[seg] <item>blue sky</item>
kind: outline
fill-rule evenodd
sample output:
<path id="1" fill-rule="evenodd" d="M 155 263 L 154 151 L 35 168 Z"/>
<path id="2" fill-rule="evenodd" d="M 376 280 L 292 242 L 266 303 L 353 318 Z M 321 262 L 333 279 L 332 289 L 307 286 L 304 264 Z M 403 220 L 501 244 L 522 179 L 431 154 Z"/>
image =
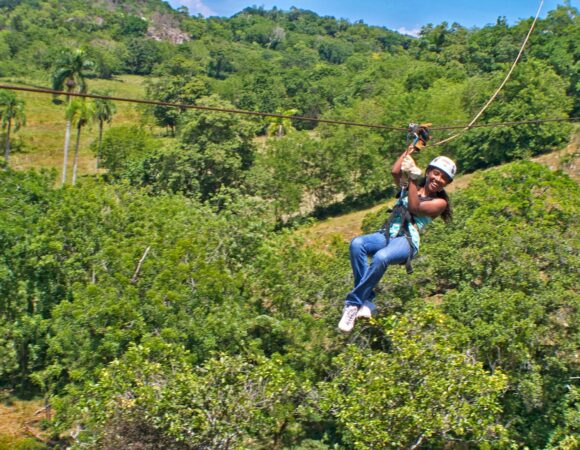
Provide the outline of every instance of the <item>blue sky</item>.
<path id="1" fill-rule="evenodd" d="M 321 15 L 328 15 L 353 21 L 362 19 L 366 24 L 383 26 L 393 30 L 413 32 L 428 23 L 438 24 L 444 21 L 451 23 L 456 22 L 468 27 L 476 26 L 480 27 L 495 22 L 499 16 L 505 16 L 510 24 L 520 19 L 535 16 L 540 0 L 441 0 L 437 1 L 417 0 L 284 0 L 267 1 L 261 0 L 168 0 L 173 7 L 187 6 L 191 14 L 201 14 L 205 16 L 230 16 L 249 6 L 255 5 L 270 8 L 274 6 L 286 10 L 293 6 L 314 11 Z M 545 17 L 547 11 L 555 9 L 558 4 L 564 4 L 564 0 L 545 0 L 541 17 Z M 571 1 L 571 6 L 578 7 L 577 1 Z"/>

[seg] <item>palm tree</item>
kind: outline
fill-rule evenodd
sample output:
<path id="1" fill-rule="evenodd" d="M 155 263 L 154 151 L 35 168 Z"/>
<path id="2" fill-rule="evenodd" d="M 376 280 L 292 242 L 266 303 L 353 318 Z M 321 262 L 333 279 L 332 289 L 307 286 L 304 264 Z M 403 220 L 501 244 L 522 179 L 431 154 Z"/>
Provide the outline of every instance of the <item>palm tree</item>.
<path id="1" fill-rule="evenodd" d="M 6 130 L 5 147 L 5 152 L 4 156 L 7 164 L 9 162 L 10 150 L 10 136 L 12 127 L 16 133 L 20 128 L 26 124 L 26 119 L 24 111 L 24 102 L 16 96 L 15 92 L 9 91 L 2 91 L 0 94 L 0 116 L 1 126 L 3 130 Z"/>
<path id="2" fill-rule="evenodd" d="M 82 128 L 87 125 L 94 115 L 94 105 L 83 98 L 76 98 L 69 103 L 66 112 L 66 116 L 67 120 L 76 126 L 77 133 L 73 164 L 72 186 L 76 184 L 78 159 L 80 140 Z"/>
<path id="3" fill-rule="evenodd" d="M 103 99 L 95 99 L 93 106 L 94 106 L 94 113 L 93 120 L 97 121 L 99 125 L 97 155 L 96 168 L 99 169 L 101 156 L 101 152 L 103 132 L 103 128 L 105 122 L 110 124 L 114 115 L 116 111 L 116 107 L 114 103 L 109 100 Z M 105 92 L 101 94 L 105 96 L 109 94 L 109 92 Z"/>
<path id="4" fill-rule="evenodd" d="M 268 119 L 270 123 L 267 130 L 267 134 L 270 136 L 274 136 L 281 137 L 290 132 L 295 131 L 295 129 L 292 124 L 292 120 L 287 118 L 277 117 L 272 117 Z M 296 109 L 289 109 L 287 110 L 278 110 L 277 113 L 286 116 L 294 116 L 300 112 Z"/>
<path id="5" fill-rule="evenodd" d="M 76 50 L 64 49 L 55 64 L 55 68 L 52 77 L 53 89 L 60 91 L 66 89 L 67 93 L 71 93 L 75 92 L 84 93 L 87 91 L 86 76 L 87 71 L 91 70 L 95 66 L 92 62 L 88 60 L 85 51 L 78 49 Z M 62 179 L 61 185 L 64 185 L 66 181 L 66 174 L 72 122 L 67 117 L 67 122 L 64 147 L 64 157 Z M 67 104 L 70 104 L 70 96 L 67 95 Z"/>

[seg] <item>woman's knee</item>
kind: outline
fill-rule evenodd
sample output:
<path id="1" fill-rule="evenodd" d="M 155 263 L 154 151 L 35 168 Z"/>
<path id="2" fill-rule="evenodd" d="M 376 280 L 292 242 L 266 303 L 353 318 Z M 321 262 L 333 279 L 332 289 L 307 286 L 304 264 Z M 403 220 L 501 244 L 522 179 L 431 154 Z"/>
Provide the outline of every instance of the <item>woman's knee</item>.
<path id="1" fill-rule="evenodd" d="M 351 240 L 349 249 L 351 254 L 358 254 L 366 252 L 365 251 L 365 247 L 364 240 L 361 236 L 357 236 L 359 237 L 356 237 Z"/>

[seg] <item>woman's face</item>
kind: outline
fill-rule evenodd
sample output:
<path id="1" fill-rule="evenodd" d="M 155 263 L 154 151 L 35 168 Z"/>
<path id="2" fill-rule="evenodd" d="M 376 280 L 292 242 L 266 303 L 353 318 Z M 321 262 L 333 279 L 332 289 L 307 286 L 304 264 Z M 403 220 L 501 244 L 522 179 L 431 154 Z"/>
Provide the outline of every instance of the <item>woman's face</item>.
<path id="1" fill-rule="evenodd" d="M 433 169 L 428 170 L 427 175 L 426 186 L 430 192 L 438 192 L 442 190 L 449 182 L 447 177 L 445 173 L 439 169 L 435 168 L 431 168 Z"/>

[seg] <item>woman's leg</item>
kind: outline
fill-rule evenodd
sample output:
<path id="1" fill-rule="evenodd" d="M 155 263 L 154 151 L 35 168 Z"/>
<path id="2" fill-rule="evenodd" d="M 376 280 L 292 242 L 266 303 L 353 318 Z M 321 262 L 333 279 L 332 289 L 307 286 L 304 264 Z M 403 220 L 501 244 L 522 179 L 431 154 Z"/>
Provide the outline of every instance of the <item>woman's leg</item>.
<path id="1" fill-rule="evenodd" d="M 412 250 L 406 237 L 402 236 L 401 237 L 391 238 L 387 246 L 382 248 L 375 252 L 370 265 L 364 272 L 359 272 L 361 275 L 358 283 L 352 291 L 348 294 L 345 302 L 347 306 L 362 306 L 364 302 L 372 300 L 373 294 L 373 290 L 380 280 L 390 264 L 399 264 L 405 262 Z M 356 258 L 357 270 L 361 270 L 361 260 Z M 353 261 L 352 252 L 351 254 L 351 261 Z M 355 271 L 353 262 L 353 271 Z"/>
<path id="2" fill-rule="evenodd" d="M 364 276 L 369 267 L 368 256 L 373 256 L 378 251 L 387 246 L 387 241 L 383 233 L 377 232 L 376 233 L 355 237 L 350 244 L 350 260 L 354 277 L 354 287 L 356 287 Z"/>
<path id="3" fill-rule="evenodd" d="M 354 283 L 355 287 L 359 284 L 369 270 L 368 257 L 375 254 L 387 245 L 386 237 L 381 232 L 370 234 L 357 237 L 352 240 L 350 246 L 350 259 L 354 277 Z M 352 329 L 360 308 L 364 303 L 349 303 L 347 301 L 343 310 L 342 317 L 338 325 L 339 329 L 344 332 L 350 332 Z"/>

